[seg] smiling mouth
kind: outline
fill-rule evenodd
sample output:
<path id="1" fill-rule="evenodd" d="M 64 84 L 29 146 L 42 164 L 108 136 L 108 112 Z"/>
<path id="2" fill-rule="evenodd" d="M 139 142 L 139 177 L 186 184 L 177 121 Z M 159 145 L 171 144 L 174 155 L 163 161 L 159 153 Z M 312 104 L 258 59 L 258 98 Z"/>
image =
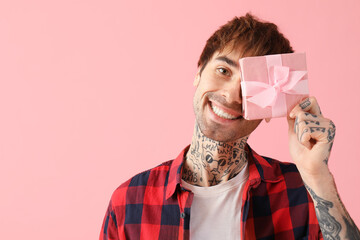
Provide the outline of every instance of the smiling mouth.
<path id="1" fill-rule="evenodd" d="M 241 118 L 241 116 L 239 116 L 237 117 L 229 113 L 224 112 L 224 111 L 217 107 L 213 104 L 210 103 L 210 105 L 213 111 L 218 117 L 229 120 L 235 120 Z"/>

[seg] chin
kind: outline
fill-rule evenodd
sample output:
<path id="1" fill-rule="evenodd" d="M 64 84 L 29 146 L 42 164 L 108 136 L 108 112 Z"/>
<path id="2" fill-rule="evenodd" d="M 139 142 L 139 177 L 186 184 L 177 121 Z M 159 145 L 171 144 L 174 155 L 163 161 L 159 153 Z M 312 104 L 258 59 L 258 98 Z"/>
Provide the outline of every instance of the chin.
<path id="1" fill-rule="evenodd" d="M 203 135 L 207 136 L 206 137 L 215 141 L 224 142 L 230 142 L 235 141 L 247 135 L 242 133 L 233 131 L 228 131 L 230 130 L 223 131 L 218 128 L 212 128 L 206 127 L 200 124 L 198 124 L 199 128 Z"/>
<path id="2" fill-rule="evenodd" d="M 258 120 L 250 121 L 243 119 L 242 119 L 241 123 L 236 126 L 236 129 L 230 128 L 225 127 L 217 124 L 213 124 L 208 122 L 197 121 L 197 125 L 199 126 L 200 130 L 206 137 L 215 141 L 224 142 L 232 142 L 242 138 L 250 135 L 257 127 L 261 122 L 263 120 Z"/>
<path id="3" fill-rule="evenodd" d="M 241 136 L 224 136 L 222 133 L 221 135 L 207 136 L 209 138 L 216 141 L 221 142 L 232 142 L 236 141 L 241 138 L 247 135 Z"/>

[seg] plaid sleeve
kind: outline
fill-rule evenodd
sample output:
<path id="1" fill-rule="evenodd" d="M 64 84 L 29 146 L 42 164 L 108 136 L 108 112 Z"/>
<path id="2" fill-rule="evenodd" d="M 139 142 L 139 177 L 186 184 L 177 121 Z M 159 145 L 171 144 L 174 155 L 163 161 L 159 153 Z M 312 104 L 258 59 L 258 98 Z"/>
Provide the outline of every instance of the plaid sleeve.
<path id="1" fill-rule="evenodd" d="M 100 234 L 99 240 L 119 240 L 118 229 L 115 213 L 114 209 L 113 211 L 112 201 L 110 201 L 109 205 L 104 218 Z"/>

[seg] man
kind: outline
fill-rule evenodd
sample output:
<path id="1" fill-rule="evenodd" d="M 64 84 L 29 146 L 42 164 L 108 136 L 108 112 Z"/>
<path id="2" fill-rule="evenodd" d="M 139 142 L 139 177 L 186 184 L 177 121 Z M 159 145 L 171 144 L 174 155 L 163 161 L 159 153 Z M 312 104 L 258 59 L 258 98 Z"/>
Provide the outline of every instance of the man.
<path id="1" fill-rule="evenodd" d="M 323 117 L 315 98 L 311 97 L 303 100 L 288 115 L 290 153 L 296 165 L 277 161 L 259 155 L 247 145 L 247 139 L 262 120 L 245 120 L 242 116 L 242 104 L 239 59 L 243 57 L 293 52 L 288 40 L 278 31 L 275 24 L 261 22 L 249 14 L 243 17 L 233 19 L 214 33 L 208 40 L 198 63 L 199 68 L 193 84 L 197 87 L 193 102 L 196 121 L 191 145 L 185 148 L 175 160 L 166 162 L 152 169 L 139 174 L 122 184 L 113 194 L 106 214 L 99 239 L 268 239 L 360 239 L 359 231 L 347 212 L 338 195 L 334 181 L 327 165 L 335 133 L 335 126 L 332 121 Z"/>

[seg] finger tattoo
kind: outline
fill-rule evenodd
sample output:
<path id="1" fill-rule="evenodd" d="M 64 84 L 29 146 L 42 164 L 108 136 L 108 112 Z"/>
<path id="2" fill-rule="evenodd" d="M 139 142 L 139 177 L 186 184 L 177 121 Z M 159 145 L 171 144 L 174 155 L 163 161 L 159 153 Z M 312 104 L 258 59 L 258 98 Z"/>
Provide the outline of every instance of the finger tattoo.
<path id="1" fill-rule="evenodd" d="M 297 132 L 298 122 L 298 116 L 296 116 L 294 127 L 294 132 L 296 133 Z"/>
<path id="2" fill-rule="evenodd" d="M 304 113 L 306 117 L 307 116 L 311 115 L 312 117 L 317 118 L 317 115 L 306 112 Z"/>
<path id="3" fill-rule="evenodd" d="M 311 103 L 309 99 L 306 99 L 305 101 L 299 104 L 302 110 L 303 108 L 303 110 L 306 109 L 309 105 L 310 107 Z"/>
<path id="4" fill-rule="evenodd" d="M 333 122 L 333 120 L 332 122 L 331 119 L 329 123 L 332 128 L 335 128 L 335 126 Z"/>
<path id="5" fill-rule="evenodd" d="M 325 127 L 310 127 L 311 134 L 312 133 L 316 131 L 320 131 L 324 133 L 326 129 Z"/>
<path id="6" fill-rule="evenodd" d="M 329 128 L 328 130 L 328 134 L 327 138 L 328 142 L 332 142 L 334 140 L 335 134 L 335 128 Z"/>
<path id="7" fill-rule="evenodd" d="M 299 140 L 301 143 L 301 140 L 304 134 L 308 132 L 310 130 L 306 128 L 306 130 L 305 128 L 301 135 Z"/>
<path id="8" fill-rule="evenodd" d="M 315 123 L 316 125 L 320 125 L 320 122 L 318 121 L 304 121 L 306 125 L 310 124 L 311 123 Z"/>

